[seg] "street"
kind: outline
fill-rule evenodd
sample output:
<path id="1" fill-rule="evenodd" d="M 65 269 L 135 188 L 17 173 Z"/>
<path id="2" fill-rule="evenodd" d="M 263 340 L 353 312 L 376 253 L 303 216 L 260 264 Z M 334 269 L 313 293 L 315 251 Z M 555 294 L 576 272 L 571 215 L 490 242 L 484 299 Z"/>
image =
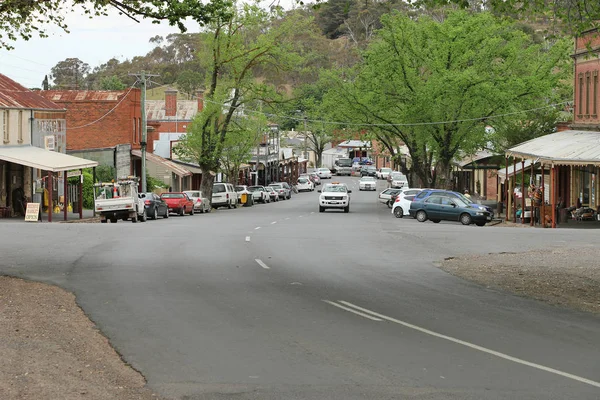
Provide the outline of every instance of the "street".
<path id="1" fill-rule="evenodd" d="M 333 181 L 346 182 L 353 191 L 349 214 L 334 210 L 318 213 L 318 192 L 294 194 L 291 200 L 194 216 L 173 217 L 142 224 L 0 224 L 2 235 L 0 273 L 59 285 L 75 294 L 79 304 L 128 363 L 145 375 L 149 387 L 167 398 L 186 399 L 490 399 L 597 399 L 600 395 L 600 320 L 592 315 L 565 310 L 471 284 L 436 268 L 434 263 L 449 257 L 475 253 L 519 252 L 542 247 L 565 246 L 567 238 L 578 248 L 597 244 L 596 232 L 551 230 L 465 226 L 455 223 L 420 223 L 411 218 L 396 219 L 376 197 L 386 184 L 379 180 L 377 192 L 359 192 L 356 177 L 334 177 Z"/>

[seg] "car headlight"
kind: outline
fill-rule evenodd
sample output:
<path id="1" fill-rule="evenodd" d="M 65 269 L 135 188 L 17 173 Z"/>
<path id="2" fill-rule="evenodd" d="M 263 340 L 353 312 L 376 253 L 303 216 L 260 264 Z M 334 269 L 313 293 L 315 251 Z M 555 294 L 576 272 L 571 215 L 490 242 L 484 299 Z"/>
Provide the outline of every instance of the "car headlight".
<path id="1" fill-rule="evenodd" d="M 485 215 L 485 213 L 483 212 L 477 212 L 476 215 Z"/>
<path id="2" fill-rule="evenodd" d="M 481 210 L 487 211 L 487 209 L 485 207 L 481 206 L 477 207 Z"/>

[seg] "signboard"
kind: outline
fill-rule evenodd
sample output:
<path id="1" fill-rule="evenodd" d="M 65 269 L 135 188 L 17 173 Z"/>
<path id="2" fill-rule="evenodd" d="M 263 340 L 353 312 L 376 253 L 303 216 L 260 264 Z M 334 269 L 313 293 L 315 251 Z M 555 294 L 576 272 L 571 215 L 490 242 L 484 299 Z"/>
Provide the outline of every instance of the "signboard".
<path id="1" fill-rule="evenodd" d="M 40 205 L 39 203 L 28 203 L 27 206 L 25 218 L 25 221 L 33 222 L 37 222 L 38 220 L 39 215 Z"/>
<path id="2" fill-rule="evenodd" d="M 69 171 L 67 172 L 67 176 L 68 178 L 82 175 L 80 170 L 76 170 L 74 171 Z"/>

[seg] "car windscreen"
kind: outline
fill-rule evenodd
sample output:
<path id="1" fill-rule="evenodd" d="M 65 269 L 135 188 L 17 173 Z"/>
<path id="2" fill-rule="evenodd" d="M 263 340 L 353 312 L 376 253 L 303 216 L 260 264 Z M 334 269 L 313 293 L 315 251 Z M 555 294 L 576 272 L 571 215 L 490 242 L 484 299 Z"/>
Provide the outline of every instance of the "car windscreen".
<path id="1" fill-rule="evenodd" d="M 184 195 L 180 193 L 165 193 L 160 196 L 163 198 L 168 198 L 166 199 L 172 198 L 170 199 L 179 198 L 184 198 Z"/>
<path id="2" fill-rule="evenodd" d="M 214 185 L 213 188 L 213 193 L 222 193 L 226 191 L 225 185 L 220 184 L 218 185 Z"/>
<path id="3" fill-rule="evenodd" d="M 280 184 L 272 184 L 268 186 L 272 187 L 276 189 L 280 189 L 284 187 Z"/>
<path id="4" fill-rule="evenodd" d="M 364 177 L 360 179 L 362 180 L 360 181 L 369 181 L 371 182 L 376 181 L 374 177 Z"/>
<path id="5" fill-rule="evenodd" d="M 341 192 L 345 193 L 346 191 L 346 187 L 342 186 L 326 186 L 323 190 L 323 192 Z"/>
<path id="6" fill-rule="evenodd" d="M 345 167 L 351 167 L 352 165 L 352 160 L 348 159 L 340 159 L 336 162 L 338 166 Z"/>
<path id="7" fill-rule="evenodd" d="M 248 190 L 252 192 L 258 191 L 262 191 L 263 189 L 262 187 L 256 186 L 251 186 L 247 188 L 249 189 Z"/>
<path id="8" fill-rule="evenodd" d="M 381 172 L 391 172 L 391 168 L 383 168 L 382 167 Z"/>
<path id="9" fill-rule="evenodd" d="M 303 184 L 308 182 L 309 181 L 305 178 L 300 178 L 299 180 L 298 178 L 298 183 L 302 183 Z"/>
<path id="10" fill-rule="evenodd" d="M 236 186 L 235 188 L 236 192 L 244 191 L 246 189 L 242 186 Z"/>

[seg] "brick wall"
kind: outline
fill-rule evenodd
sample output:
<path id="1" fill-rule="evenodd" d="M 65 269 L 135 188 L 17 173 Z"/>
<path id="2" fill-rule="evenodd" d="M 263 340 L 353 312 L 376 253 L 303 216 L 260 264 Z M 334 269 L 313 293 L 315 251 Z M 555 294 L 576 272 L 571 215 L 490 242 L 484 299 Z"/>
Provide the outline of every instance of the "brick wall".
<path id="1" fill-rule="evenodd" d="M 600 46 L 600 31 L 594 30 L 582 35 L 576 39 L 576 49 L 578 52 L 587 50 L 588 45 L 593 48 Z"/>
<path id="2" fill-rule="evenodd" d="M 589 60 L 577 60 L 575 68 L 574 87 L 575 110 L 574 115 L 574 123 L 579 124 L 592 124 L 597 125 L 600 121 L 600 61 L 598 58 Z"/>
<path id="3" fill-rule="evenodd" d="M 120 144 L 131 144 L 133 149 L 139 149 L 141 138 L 141 103 L 139 88 L 120 92 L 117 98 L 113 96 L 102 96 L 103 92 L 77 91 L 41 91 L 40 94 L 67 109 L 66 117 L 67 125 L 67 151 L 113 147 Z"/>

